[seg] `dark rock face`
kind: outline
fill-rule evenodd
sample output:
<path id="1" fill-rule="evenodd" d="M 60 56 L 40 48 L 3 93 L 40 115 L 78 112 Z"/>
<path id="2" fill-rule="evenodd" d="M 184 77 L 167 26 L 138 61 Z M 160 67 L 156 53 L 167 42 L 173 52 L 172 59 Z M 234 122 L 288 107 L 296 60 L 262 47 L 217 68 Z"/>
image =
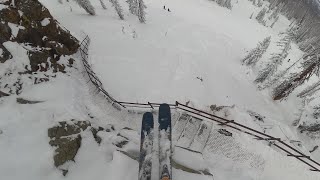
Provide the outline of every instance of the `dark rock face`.
<path id="1" fill-rule="evenodd" d="M 62 170 L 63 175 L 67 175 L 68 171 L 67 169 L 60 168 L 60 166 L 64 164 L 68 161 L 75 161 L 74 159 L 81 145 L 82 138 L 80 133 L 87 130 L 91 132 L 96 142 L 99 144 L 101 143 L 102 139 L 97 135 L 99 131 L 105 131 L 107 132 L 111 130 L 100 127 L 94 128 L 89 121 L 80 121 L 72 120 L 68 122 L 64 121 L 59 123 L 59 125 L 48 129 L 48 136 L 50 139 L 49 144 L 54 147 L 56 147 L 55 154 L 53 158 L 54 160 L 54 165 Z"/>
<path id="2" fill-rule="evenodd" d="M 8 23 L 16 24 L 21 26 L 25 28 L 19 30 L 17 37 L 16 37 L 11 40 L 21 43 L 26 43 L 31 45 L 35 47 L 43 47 L 57 49 L 57 55 L 69 55 L 74 54 L 77 50 L 79 46 L 78 42 L 68 31 L 61 28 L 58 23 L 51 15 L 49 11 L 40 3 L 36 0 L 15 0 L 15 7 L 9 6 L 8 8 L 0 10 L 0 21 L 4 23 L 0 29 L 1 33 L 6 41 L 10 40 L 11 34 L 11 30 L 9 26 L 8 28 Z M 46 19 L 50 22 L 44 26 L 42 23 L 42 21 Z M 12 0 L 8 0 L 6 4 L 11 3 Z M 20 16 L 19 11 L 22 12 Z"/>
<path id="3" fill-rule="evenodd" d="M 11 59 L 15 59 L 15 52 L 11 52 L 6 48 L 4 43 L 9 42 L 13 42 L 17 43 L 25 49 L 28 49 L 27 52 L 30 64 L 24 64 L 25 69 L 13 70 L 9 69 L 7 74 L 16 73 L 22 76 L 27 76 L 33 83 L 39 83 L 48 81 L 55 76 L 45 74 L 47 71 L 50 74 L 58 72 L 66 73 L 68 68 L 72 68 L 75 60 L 70 56 L 77 52 L 79 45 L 78 40 L 71 35 L 69 31 L 61 27 L 57 21 L 53 18 L 48 10 L 37 0 L 9 0 L 5 1 L 0 1 L 0 4 L 7 6 L 7 7 L 0 10 L 0 63 L 6 63 Z M 21 92 L 23 89 L 18 90 L 12 85 L 17 82 L 22 77 L 18 77 L 14 82 L 10 82 L 5 84 L 0 82 L 0 90 L 13 94 L 16 92 Z M 61 61 L 61 57 L 67 60 L 68 61 Z M 47 80 L 42 81 L 38 80 L 44 78 Z M 5 83 L 5 77 L 1 80 Z M 24 87 L 22 82 L 21 87 Z M 12 78 L 9 80 L 13 81 Z M 12 29 L 13 26 L 15 30 Z"/>
<path id="4" fill-rule="evenodd" d="M 57 168 L 58 167 L 68 161 L 74 161 L 74 159 L 81 145 L 81 138 L 82 140 L 80 133 L 81 132 L 85 130 L 90 126 L 91 126 L 90 122 L 86 121 L 78 121 L 72 120 L 70 124 L 66 122 L 60 122 L 59 125 L 48 129 L 48 135 L 51 139 L 49 143 L 52 147 L 53 146 L 58 148 L 54 151 L 56 152 L 54 156 L 54 164 Z"/>
<path id="5" fill-rule="evenodd" d="M 3 63 L 8 60 L 12 58 L 13 57 L 9 51 L 1 44 L 0 45 L 0 63 Z M 0 30 L 1 32 L 1 28 Z"/>
<path id="6" fill-rule="evenodd" d="M 8 25 L 8 24 L 3 21 L 4 22 L 0 22 L 0 44 L 1 44 L 6 41 L 10 39 L 11 35 L 12 34 L 11 29 Z M 0 18 L 2 15 L 2 11 L 0 11 Z"/>
<path id="7" fill-rule="evenodd" d="M 78 134 L 83 131 L 87 129 L 90 125 L 91 127 L 91 123 L 87 121 L 81 121 L 71 120 L 72 123 L 70 124 L 64 121 L 59 123 L 59 125 L 49 129 L 48 132 L 48 136 L 51 138 L 59 138 L 72 135 Z"/>
<path id="8" fill-rule="evenodd" d="M 58 138 L 54 140 L 51 140 L 50 143 L 51 146 L 56 146 L 58 147 L 56 151 L 55 150 L 56 153 L 54 157 L 54 165 L 57 167 L 64 164 L 67 161 L 74 161 L 74 159 L 81 145 L 81 139 L 82 139 L 80 135 L 75 136 L 77 137 L 64 137 Z"/>

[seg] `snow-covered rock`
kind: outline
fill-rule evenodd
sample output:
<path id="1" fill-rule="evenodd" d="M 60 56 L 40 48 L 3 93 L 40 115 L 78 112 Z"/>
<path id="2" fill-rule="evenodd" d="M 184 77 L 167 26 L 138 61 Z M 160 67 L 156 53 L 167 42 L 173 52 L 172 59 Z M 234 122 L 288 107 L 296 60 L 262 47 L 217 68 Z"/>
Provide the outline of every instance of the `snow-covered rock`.
<path id="1" fill-rule="evenodd" d="M 28 0 L 26 1 L 15 0 L 14 2 L 14 6 L 10 6 L 0 9 L 0 50 L 1 48 L 0 62 L 4 64 L 0 67 L 0 72 L 2 77 L 0 83 L 0 90 L 9 94 L 20 94 L 27 84 L 37 84 L 40 78 L 42 83 L 44 79 L 48 80 L 55 75 L 51 73 L 60 72 L 65 73 L 67 68 L 71 66 L 74 59 L 70 56 L 78 51 L 78 41 L 67 31 L 60 27 L 56 20 L 50 23 L 49 19 L 54 19 L 49 12 L 42 4 L 37 1 Z M 0 2 L 1 5 L 7 5 L 13 3 L 12 0 Z M 39 74 L 32 74 L 38 72 L 44 72 Z M 60 59 L 68 59 L 66 60 L 60 61 Z"/>

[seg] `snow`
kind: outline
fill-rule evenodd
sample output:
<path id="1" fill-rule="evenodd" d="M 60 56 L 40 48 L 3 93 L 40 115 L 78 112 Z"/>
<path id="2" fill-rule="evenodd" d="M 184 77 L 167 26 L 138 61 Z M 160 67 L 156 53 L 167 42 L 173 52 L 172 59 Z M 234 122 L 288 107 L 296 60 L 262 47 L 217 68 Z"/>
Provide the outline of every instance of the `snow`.
<path id="1" fill-rule="evenodd" d="M 96 5 L 97 16 L 78 16 L 84 13 L 82 9 L 73 8 L 73 12 L 69 12 L 68 7 L 59 5 L 59 8 L 49 8 L 57 19 L 77 36 L 81 37 L 82 31 L 88 33 L 92 41 L 90 52 L 90 62 L 109 93 L 120 101 L 141 102 L 172 102 L 176 101 L 184 102 L 191 100 L 197 107 L 202 109 L 212 104 L 223 105 L 231 105 L 235 104 L 241 107 L 259 112 L 269 111 L 275 119 L 292 119 L 291 113 L 282 113 L 295 111 L 295 109 L 288 110 L 286 103 L 276 103 L 271 100 L 268 92 L 259 92 L 252 83 L 253 75 L 246 72 L 246 68 L 242 67 L 240 60 L 245 56 L 246 52 L 254 47 L 267 36 L 272 35 L 272 43 L 270 48 L 273 52 L 277 49 L 276 40 L 279 32 L 284 32 L 289 21 L 279 21 L 283 26 L 276 25 L 275 29 L 267 28 L 248 18 L 252 12 L 248 11 L 248 7 L 256 11 L 250 2 L 245 1 L 235 4 L 232 11 L 219 7 L 213 2 L 205 0 L 198 1 L 190 0 L 185 1 L 177 0 L 164 3 L 171 9 L 171 12 L 163 11 L 163 2 L 153 0 L 147 2 L 147 24 L 141 24 L 132 16 L 126 16 L 126 21 L 120 21 L 113 12 L 106 11 L 99 8 L 99 2 L 91 2 Z M 44 4 L 55 7 L 55 3 L 42 0 Z M 203 83 L 196 78 L 203 77 Z M 180 8 L 183 2 L 185 8 Z M 296 104 L 295 101 L 288 104 Z M 194 11 L 198 13 L 189 13 Z"/>
<path id="2" fill-rule="evenodd" d="M 169 132 L 171 132 L 170 128 L 166 129 L 164 129 L 160 130 L 158 135 L 159 139 L 158 141 L 159 145 L 159 171 L 160 177 L 158 178 L 162 178 L 163 173 L 165 172 L 164 167 L 165 169 L 165 165 L 167 165 L 171 164 L 171 151 L 172 143 L 169 139 Z M 172 168 L 171 170 L 168 166 L 168 174 L 173 176 L 172 173 Z"/>
<path id="3" fill-rule="evenodd" d="M 50 18 L 44 18 L 41 22 L 42 27 L 43 26 L 48 26 L 46 25 L 50 24 Z"/>
<path id="4" fill-rule="evenodd" d="M 20 29 L 24 29 L 24 27 L 19 25 L 15 24 L 9 22 L 8 24 L 11 29 L 12 33 L 13 36 L 16 37 L 17 37 L 19 30 Z"/>
<path id="5" fill-rule="evenodd" d="M 0 10 L 7 8 L 8 8 L 8 6 L 1 4 L 0 3 Z M 0 2 L 1 3 L 1 0 Z"/>
<path id="6" fill-rule="evenodd" d="M 192 168 L 193 168 L 200 171 L 201 169 L 202 171 L 206 170 L 207 166 L 205 165 L 207 165 L 204 159 L 203 158 L 202 154 L 198 153 L 196 153 L 177 147 L 174 149 L 173 160 L 174 160 L 179 163 L 182 164 L 187 167 Z M 187 157 L 189 158 L 186 158 Z"/>
<path id="7" fill-rule="evenodd" d="M 4 73 L 7 69 L 20 69 L 18 70 L 24 69 L 24 66 L 28 64 L 29 64 L 27 52 L 27 50 L 22 47 L 17 43 L 8 41 L 9 42 L 4 42 L 3 45 L 10 53 L 16 57 L 11 61 L 6 61 L 0 68 L 0 74 Z"/>
<path id="8" fill-rule="evenodd" d="M 18 10 L 18 12 L 21 18 L 23 16 L 23 12 L 20 10 Z"/>
<path id="9" fill-rule="evenodd" d="M 89 16 L 73 2 L 63 4 L 50 0 L 40 0 L 60 22 L 81 40 L 84 32 L 89 34 L 92 41 L 90 48 L 90 62 L 109 93 L 119 100 L 138 102 L 154 101 L 167 102 L 179 101 L 184 102 L 191 100 L 195 107 L 207 110 L 209 105 L 237 105 L 222 111 L 220 115 L 254 128 L 278 136 L 287 141 L 291 139 L 299 139 L 297 133 L 290 128 L 294 114 L 298 110 L 299 99 L 293 98 L 285 102 L 272 102 L 268 91 L 257 91 L 256 86 L 252 84 L 256 72 L 241 66 L 240 60 L 265 37 L 272 35 L 270 47 L 261 61 L 265 62 L 271 54 L 277 51 L 276 43 L 279 38 L 277 33 L 285 31 L 289 22 L 282 17 L 273 29 L 262 26 L 253 19 L 249 19 L 251 13 L 260 11 L 249 2 L 244 0 L 235 4 L 232 11 L 217 6 L 214 2 L 205 0 L 172 0 L 164 3 L 156 0 L 147 1 L 147 24 L 140 24 L 137 18 L 125 11 L 125 21 L 120 21 L 115 13 L 111 10 L 106 11 L 101 8 L 98 1 L 91 1 L 96 8 L 97 16 Z M 55 79 L 37 85 L 27 84 L 22 94 L 14 95 L 0 99 L 0 112 L 2 120 L 0 124 L 0 175 L 1 179 L 17 180 L 26 179 L 46 179 L 51 180 L 74 179 L 79 180 L 92 179 L 129 180 L 138 178 L 138 163 L 120 152 L 112 145 L 112 141 L 118 138 L 117 134 L 124 135 L 130 140 L 126 151 L 139 152 L 139 136 L 142 114 L 130 114 L 113 109 L 95 90 L 84 76 L 80 60 L 76 58 L 76 68 L 70 70 L 69 74 L 58 73 Z M 210 133 L 209 137 L 217 140 L 206 144 L 201 155 L 175 148 L 174 160 L 188 167 L 199 170 L 208 169 L 213 177 L 188 173 L 181 170 L 173 169 L 173 180 L 209 179 L 222 180 L 268 180 L 272 179 L 297 180 L 304 179 L 315 180 L 320 178 L 319 173 L 309 171 L 305 165 L 295 159 L 288 157 L 275 148 L 232 130 L 233 137 L 223 137 L 223 135 Z M 91 133 L 86 131 L 82 132 L 82 143 L 74 162 L 69 162 L 64 165 L 70 170 L 65 178 L 53 164 L 54 148 L 48 144 L 47 129 L 62 121 L 68 121 L 72 119 L 89 120 L 94 125 L 103 127 L 113 123 L 117 129 L 122 129 L 112 134 L 105 132 L 97 133 L 102 139 L 100 146 L 96 143 Z M 24 69 L 28 63 L 27 50 L 16 43 L 7 42 L 3 44 L 15 57 L 0 66 L 1 81 L 6 82 L 10 78 L 3 75 L 9 70 Z M 291 62 L 283 64 L 283 68 L 299 59 L 302 54 L 294 44 L 288 57 L 292 58 Z M 248 115 L 247 110 L 252 110 L 267 117 L 263 123 L 256 122 Z M 16 104 L 16 97 L 42 101 L 42 103 L 31 105 Z M 9 24 L 15 37 L 19 29 L 18 25 Z M 164 4 L 171 9 L 170 13 L 162 9 Z M 219 127 L 208 125 L 215 132 L 219 131 Z M 199 81 L 196 77 L 203 77 L 203 82 Z M 273 129 L 263 129 L 270 125 Z M 121 128 L 129 126 L 132 130 Z M 69 58 L 65 57 L 60 60 L 65 61 Z M 189 139 L 182 139 L 188 144 Z M 203 147 L 200 143 L 195 148 Z M 90 113 L 95 118 L 89 118 Z M 112 9 L 110 3 L 108 9 Z"/>

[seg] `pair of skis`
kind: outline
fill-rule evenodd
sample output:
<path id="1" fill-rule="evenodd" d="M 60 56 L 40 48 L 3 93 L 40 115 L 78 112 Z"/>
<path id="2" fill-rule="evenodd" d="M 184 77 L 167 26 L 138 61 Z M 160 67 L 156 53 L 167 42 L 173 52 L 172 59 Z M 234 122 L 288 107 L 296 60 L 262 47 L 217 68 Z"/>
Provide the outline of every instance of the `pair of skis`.
<path id="1" fill-rule="evenodd" d="M 172 145 L 171 140 L 171 114 L 169 105 L 165 104 L 161 104 L 159 108 L 159 115 L 158 120 L 159 126 L 158 130 L 159 154 L 159 174 L 160 180 L 172 180 L 171 155 L 171 149 Z M 141 133 L 140 155 L 139 164 L 139 180 L 151 180 L 152 166 L 152 154 L 154 135 L 154 122 L 152 113 L 148 112 L 143 115 Z"/>

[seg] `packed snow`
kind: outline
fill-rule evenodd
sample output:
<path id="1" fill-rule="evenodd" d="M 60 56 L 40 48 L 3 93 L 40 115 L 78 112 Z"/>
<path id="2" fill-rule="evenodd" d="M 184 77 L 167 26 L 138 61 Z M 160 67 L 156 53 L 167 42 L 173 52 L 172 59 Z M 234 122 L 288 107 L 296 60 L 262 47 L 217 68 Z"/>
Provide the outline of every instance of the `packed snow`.
<path id="1" fill-rule="evenodd" d="M 73 2 L 61 4 L 53 0 L 40 0 L 50 11 L 54 17 L 74 35 L 81 40 L 86 32 L 90 36 L 91 42 L 89 60 L 108 92 L 118 100 L 137 102 L 173 102 L 177 100 L 183 102 L 190 101 L 197 108 L 208 110 L 211 104 L 229 106 L 221 113 L 246 125 L 287 140 L 299 138 L 296 132 L 289 129 L 294 117 L 294 113 L 298 112 L 300 100 L 294 98 L 281 103 L 272 101 L 268 91 L 259 91 L 252 83 L 256 72 L 240 65 L 244 55 L 266 37 L 271 36 L 271 45 L 261 61 L 268 59 L 272 53 L 277 51 L 276 43 L 279 39 L 278 33 L 285 31 L 290 22 L 283 17 L 271 28 L 264 27 L 254 20 L 249 18 L 253 12 L 260 11 L 247 0 L 240 0 L 235 3 L 232 11 L 218 6 L 214 2 L 206 0 L 175 0 L 165 1 L 149 0 L 145 2 L 147 6 L 147 24 L 140 24 L 138 20 L 125 9 L 125 20 L 121 21 L 109 3 L 107 10 L 103 9 L 98 0 L 91 0 L 96 10 L 96 16 L 91 16 Z M 0 99 L 0 114 L 4 121 L 0 121 L 0 178 L 11 180 L 31 179 L 38 180 L 46 179 L 51 180 L 69 179 L 81 180 L 92 179 L 129 180 L 138 178 L 138 162 L 117 151 L 111 144 L 116 137 L 105 132 L 99 132 L 103 140 L 99 146 L 90 132 L 82 132 L 82 143 L 74 162 L 67 163 L 69 171 L 65 178 L 54 165 L 53 160 L 54 149 L 48 142 L 47 129 L 62 121 L 74 119 L 83 120 L 91 119 L 92 124 L 104 127 L 108 124 L 114 124 L 118 129 L 129 127 L 134 130 L 122 130 L 115 133 L 124 134 L 130 139 L 129 150 L 139 151 L 139 131 L 142 115 L 117 111 L 100 96 L 83 75 L 83 68 L 79 58 L 75 66 L 68 74 L 58 73 L 57 78 L 45 83 L 34 85 L 29 84 L 20 96 L 14 95 Z M 236 135 L 206 144 L 202 155 L 176 148 L 173 158 L 184 166 L 198 170 L 207 169 L 214 177 L 198 174 L 193 174 L 177 169 L 173 169 L 173 179 L 178 180 L 226 180 L 269 180 L 273 179 L 296 180 L 306 179 L 311 180 L 320 179 L 320 173 L 310 171 L 306 165 L 262 143 L 239 133 L 231 132 Z M 14 43 L 6 42 L 5 47 L 16 57 L 0 66 L 0 75 L 8 68 L 24 68 L 24 62 L 27 58 L 26 50 Z M 293 44 L 289 56 L 292 62 L 284 63 L 283 68 L 299 59 L 303 53 Z M 248 109 L 266 116 L 265 122 L 256 122 L 247 114 Z M 42 101 L 42 103 L 31 105 L 16 104 L 16 97 Z M 14 32 L 20 27 L 10 25 Z M 171 12 L 164 10 L 163 5 L 170 8 Z M 94 114 L 94 119 L 90 118 L 89 114 Z M 302 152 L 308 150 L 298 147 Z M 276 127 L 272 129 L 265 128 L 268 126 Z M 262 162 L 257 165 L 250 162 Z M 197 149 L 203 145 L 195 145 Z M 47 20 L 41 25 L 47 25 Z"/>

